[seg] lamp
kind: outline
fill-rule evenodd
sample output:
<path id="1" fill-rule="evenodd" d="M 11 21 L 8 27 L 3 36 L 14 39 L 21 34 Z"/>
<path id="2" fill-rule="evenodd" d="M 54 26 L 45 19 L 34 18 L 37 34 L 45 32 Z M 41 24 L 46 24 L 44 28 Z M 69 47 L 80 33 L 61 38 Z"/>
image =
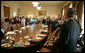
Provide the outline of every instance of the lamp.
<path id="1" fill-rule="evenodd" d="M 39 3 L 40 4 L 39 2 L 38 2 L 32 2 L 33 6 L 37 7 Z"/>
<path id="2" fill-rule="evenodd" d="M 41 10 L 41 7 L 37 7 L 38 10 Z"/>

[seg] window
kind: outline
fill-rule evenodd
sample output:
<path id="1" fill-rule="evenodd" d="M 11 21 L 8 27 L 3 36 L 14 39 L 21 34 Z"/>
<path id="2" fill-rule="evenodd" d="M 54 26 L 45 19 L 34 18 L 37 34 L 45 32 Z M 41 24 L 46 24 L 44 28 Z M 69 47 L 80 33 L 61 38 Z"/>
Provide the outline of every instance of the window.
<path id="1" fill-rule="evenodd" d="M 64 7 L 63 9 L 63 17 L 64 15 Z"/>
<path id="2" fill-rule="evenodd" d="M 72 3 L 70 3 L 69 8 L 72 8 Z"/>
<path id="3" fill-rule="evenodd" d="M 83 3 L 83 7 L 82 18 L 82 24 L 81 22 L 82 26 L 81 24 L 82 31 L 81 34 L 84 34 L 84 5 Z"/>

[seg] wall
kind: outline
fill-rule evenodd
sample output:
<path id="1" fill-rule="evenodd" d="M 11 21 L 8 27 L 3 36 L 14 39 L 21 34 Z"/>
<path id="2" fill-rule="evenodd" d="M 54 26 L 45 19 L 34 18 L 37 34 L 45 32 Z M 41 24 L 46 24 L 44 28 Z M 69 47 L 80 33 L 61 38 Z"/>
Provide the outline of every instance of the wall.
<path id="1" fill-rule="evenodd" d="M 11 16 L 15 14 L 13 13 L 18 13 L 17 9 L 18 10 L 20 6 L 20 5 L 14 1 L 1 1 L 1 17 L 4 18 L 5 18 L 4 15 L 4 6 L 10 7 L 10 17 L 13 17 Z"/>
<path id="2" fill-rule="evenodd" d="M 46 16 L 59 15 L 61 14 L 61 7 L 60 7 L 56 5 L 51 6 L 53 5 L 49 6 L 51 5 L 41 5 L 42 9 L 41 7 L 41 10 L 46 10 Z M 34 15 L 34 17 L 38 16 L 38 12 L 37 8 L 31 5 L 20 5 L 22 6 L 21 9 L 21 16 L 26 15 L 24 16 L 30 15 Z"/>
<path id="3" fill-rule="evenodd" d="M 11 18 L 14 14 L 14 13 L 18 14 L 17 13 L 21 15 L 19 16 L 23 16 L 23 14 L 26 18 L 28 15 L 34 15 L 35 18 L 38 14 L 38 10 L 30 4 L 31 5 L 21 4 L 20 4 L 15 1 L 1 1 L 1 17 L 5 18 L 4 17 L 4 6 L 6 6 L 10 7 L 10 16 Z M 64 6 L 60 5 L 62 6 L 54 5 L 41 5 L 42 9 L 40 10 L 46 10 L 47 14 L 47 16 L 58 15 L 62 14 L 61 13 L 61 8 Z"/>

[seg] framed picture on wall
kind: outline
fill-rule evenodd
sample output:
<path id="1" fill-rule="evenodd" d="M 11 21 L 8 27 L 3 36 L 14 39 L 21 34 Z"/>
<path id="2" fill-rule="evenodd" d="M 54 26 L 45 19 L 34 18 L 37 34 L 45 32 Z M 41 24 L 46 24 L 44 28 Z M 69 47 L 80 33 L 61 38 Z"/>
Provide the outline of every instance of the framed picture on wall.
<path id="1" fill-rule="evenodd" d="M 20 8 L 17 9 L 17 14 L 20 14 L 21 12 Z"/>
<path id="2" fill-rule="evenodd" d="M 10 7 L 8 7 L 4 6 L 4 15 L 5 17 L 9 17 L 10 15 Z"/>
<path id="3" fill-rule="evenodd" d="M 46 16 L 46 10 L 40 10 L 38 13 L 39 16 Z"/>

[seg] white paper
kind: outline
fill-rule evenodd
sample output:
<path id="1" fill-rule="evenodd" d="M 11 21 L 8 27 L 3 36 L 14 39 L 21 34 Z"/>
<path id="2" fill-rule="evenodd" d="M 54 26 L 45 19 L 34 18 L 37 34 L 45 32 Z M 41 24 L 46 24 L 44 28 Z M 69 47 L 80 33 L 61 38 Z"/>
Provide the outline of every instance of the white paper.
<path id="1" fill-rule="evenodd" d="M 8 35 L 9 34 L 15 34 L 14 31 L 9 32 L 5 33 Z"/>
<path id="2" fill-rule="evenodd" d="M 36 35 L 39 36 L 44 36 L 46 35 L 38 34 Z"/>
<path id="3" fill-rule="evenodd" d="M 48 25 L 42 25 L 42 27 L 48 27 Z"/>

